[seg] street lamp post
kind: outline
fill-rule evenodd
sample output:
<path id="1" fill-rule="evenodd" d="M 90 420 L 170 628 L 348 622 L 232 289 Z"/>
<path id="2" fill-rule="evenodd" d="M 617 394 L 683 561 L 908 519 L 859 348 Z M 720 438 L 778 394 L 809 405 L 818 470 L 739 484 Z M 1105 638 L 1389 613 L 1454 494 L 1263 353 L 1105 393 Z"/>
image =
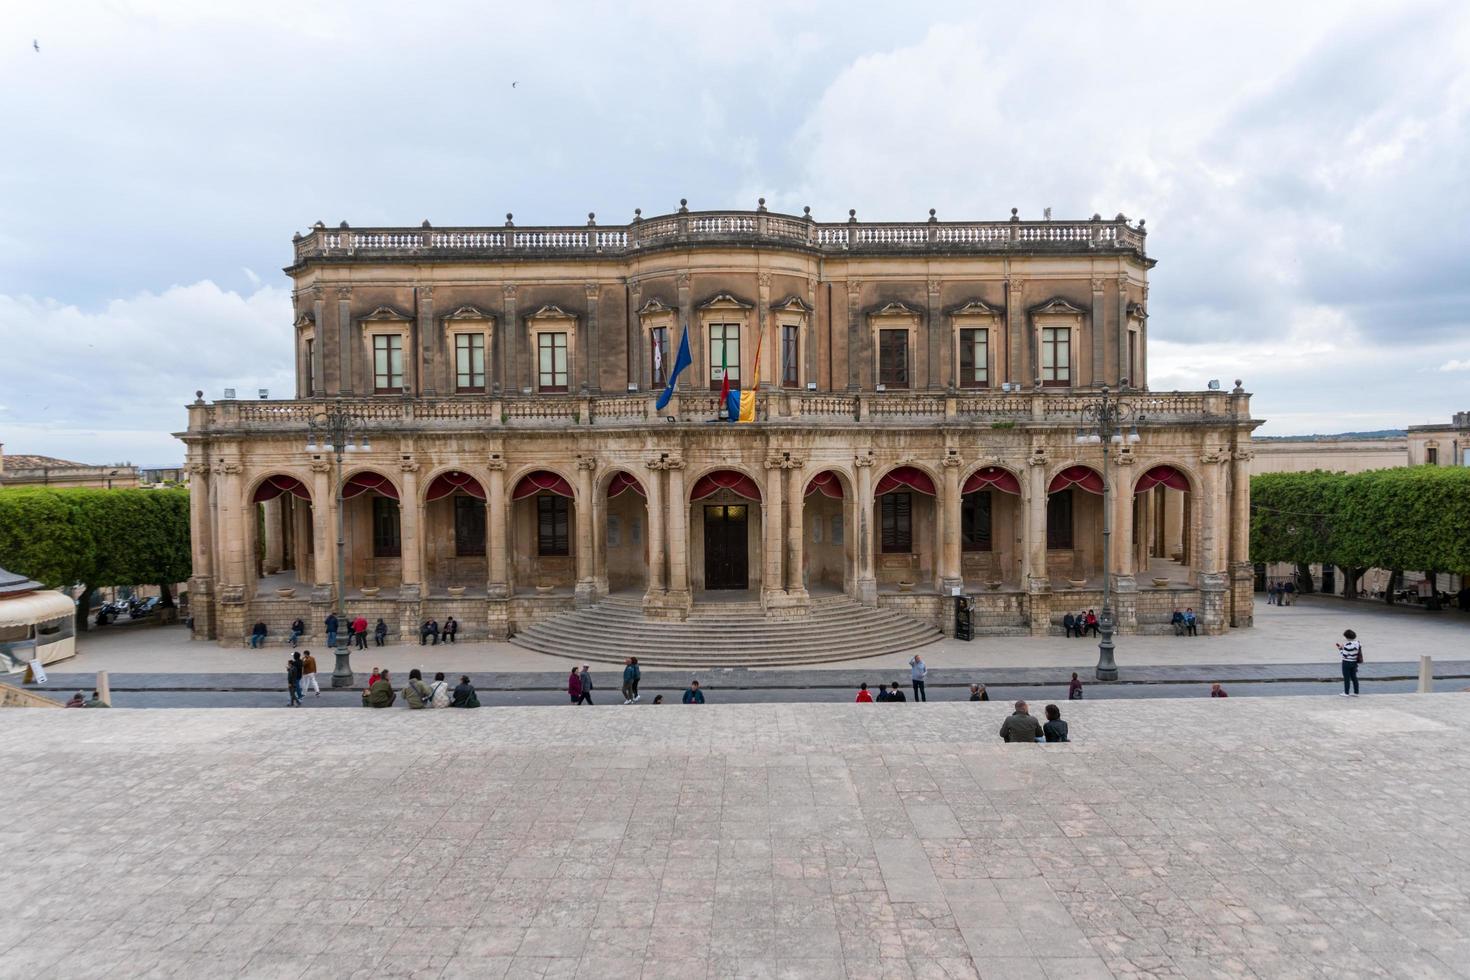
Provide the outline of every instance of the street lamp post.
<path id="1" fill-rule="evenodd" d="M 345 545 L 342 467 L 344 453 L 359 449 L 366 452 L 370 447 L 364 418 L 344 410 L 340 405 L 334 405 L 309 419 L 307 452 L 314 454 L 322 450 L 331 451 L 335 460 L 336 544 L 335 582 L 336 586 L 336 612 L 338 620 L 337 643 L 331 684 L 333 688 L 353 687 L 354 681 L 347 638 L 345 602 Z"/>
<path id="2" fill-rule="evenodd" d="M 1103 459 L 1103 605 L 1099 623 L 1100 629 L 1099 658 L 1095 673 L 1097 681 L 1117 681 L 1118 669 L 1115 661 L 1113 636 L 1116 624 L 1111 604 L 1111 559 L 1112 503 L 1115 490 L 1111 470 L 1110 446 L 1137 443 L 1140 439 L 1136 423 L 1144 418 L 1122 399 L 1128 387 L 1128 379 L 1121 379 L 1119 391 L 1113 392 L 1104 384 L 1097 400 L 1083 406 L 1081 414 L 1085 426 L 1077 433 L 1078 444 L 1101 444 Z M 1123 430 L 1132 424 L 1126 436 Z"/>

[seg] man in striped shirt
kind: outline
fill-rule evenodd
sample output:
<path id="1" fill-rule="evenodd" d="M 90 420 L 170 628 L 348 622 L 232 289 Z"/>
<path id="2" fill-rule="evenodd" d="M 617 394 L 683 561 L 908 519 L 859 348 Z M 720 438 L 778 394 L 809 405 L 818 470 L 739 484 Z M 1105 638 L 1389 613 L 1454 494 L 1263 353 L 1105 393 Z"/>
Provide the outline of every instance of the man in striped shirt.
<path id="1" fill-rule="evenodd" d="M 1357 697 L 1359 693 L 1358 668 L 1362 658 L 1361 646 L 1354 631 L 1348 628 L 1343 635 L 1346 642 L 1335 644 L 1340 654 L 1344 689 L 1342 697 Z"/>

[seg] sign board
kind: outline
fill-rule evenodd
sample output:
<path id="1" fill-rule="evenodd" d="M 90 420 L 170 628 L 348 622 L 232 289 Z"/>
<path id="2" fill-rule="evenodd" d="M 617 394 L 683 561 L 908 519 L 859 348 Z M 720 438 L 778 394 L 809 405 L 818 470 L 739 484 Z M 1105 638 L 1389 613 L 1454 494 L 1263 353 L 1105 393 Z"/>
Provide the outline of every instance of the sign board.
<path id="1" fill-rule="evenodd" d="M 28 662 L 28 672 L 31 678 L 26 682 L 33 682 L 39 684 L 47 684 L 47 677 L 42 662 L 38 659 L 34 659 Z"/>

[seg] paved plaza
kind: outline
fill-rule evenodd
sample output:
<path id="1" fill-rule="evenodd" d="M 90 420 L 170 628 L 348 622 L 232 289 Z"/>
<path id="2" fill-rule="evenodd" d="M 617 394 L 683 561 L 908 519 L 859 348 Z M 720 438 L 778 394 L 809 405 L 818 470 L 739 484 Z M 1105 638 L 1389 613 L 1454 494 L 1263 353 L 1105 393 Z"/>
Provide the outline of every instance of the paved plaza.
<path id="1" fill-rule="evenodd" d="M 1075 740 L 1069 745 L 1001 745 L 1002 704 L 936 704 L 898 712 L 868 705 L 673 705 L 652 710 L 517 708 L 432 712 L 237 710 L 9 711 L 6 791 L 0 794 L 0 838 L 11 858 L 0 872 L 0 974 L 9 977 L 785 977 L 962 978 L 1470 976 L 1470 695 L 1063 703 Z"/>

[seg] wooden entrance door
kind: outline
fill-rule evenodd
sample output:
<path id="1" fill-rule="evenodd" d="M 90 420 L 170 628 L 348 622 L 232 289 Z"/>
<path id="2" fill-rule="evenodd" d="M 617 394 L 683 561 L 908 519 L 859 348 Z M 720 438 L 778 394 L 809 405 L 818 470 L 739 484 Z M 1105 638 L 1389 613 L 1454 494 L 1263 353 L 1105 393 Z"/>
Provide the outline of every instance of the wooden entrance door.
<path id="1" fill-rule="evenodd" d="M 748 588 L 747 504 L 709 505 L 704 508 L 705 590 L 742 590 Z"/>

